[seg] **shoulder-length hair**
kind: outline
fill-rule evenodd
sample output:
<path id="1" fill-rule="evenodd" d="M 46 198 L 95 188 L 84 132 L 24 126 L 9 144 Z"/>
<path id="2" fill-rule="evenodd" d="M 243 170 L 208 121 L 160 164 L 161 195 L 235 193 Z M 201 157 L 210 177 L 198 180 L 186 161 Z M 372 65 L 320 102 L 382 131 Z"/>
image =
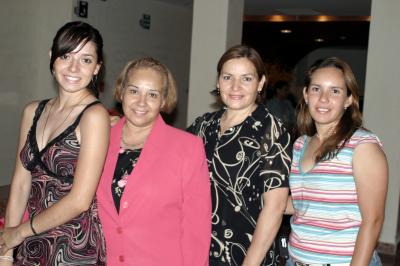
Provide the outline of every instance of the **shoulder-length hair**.
<path id="1" fill-rule="evenodd" d="M 335 57 L 329 57 L 331 58 L 320 59 L 315 62 L 309 69 L 306 74 L 305 81 L 305 89 L 308 90 L 313 75 L 318 69 L 332 67 L 341 71 L 347 91 L 347 97 L 352 96 L 352 104 L 346 108 L 346 109 L 340 120 L 333 131 L 333 134 L 324 141 L 316 152 L 316 161 L 318 162 L 330 159 L 336 156 L 350 138 L 354 132 L 356 130 L 362 126 L 362 116 L 359 107 L 359 90 L 355 76 L 349 65 L 344 61 Z M 298 107 L 298 114 L 297 121 L 299 132 L 301 135 L 305 134 L 309 136 L 316 134 L 316 127 L 304 98 L 304 96 L 300 101 Z"/>
<path id="2" fill-rule="evenodd" d="M 75 50 L 79 46 L 83 47 L 87 43 L 92 41 L 95 46 L 97 58 L 97 63 L 100 64 L 100 69 L 98 75 L 101 79 L 102 72 L 104 67 L 103 60 L 103 39 L 99 31 L 95 28 L 89 24 L 81 21 L 72 21 L 74 22 L 69 22 L 62 26 L 57 32 L 53 40 L 51 51 L 51 55 L 49 67 L 52 74 L 53 73 L 54 65 L 56 59 Z M 96 75 L 92 80 L 89 85 L 89 87 L 97 98 L 98 94 L 98 83 L 100 79 Z"/>
<path id="3" fill-rule="evenodd" d="M 169 114 L 173 111 L 176 105 L 177 101 L 177 89 L 175 80 L 172 75 L 169 69 L 163 64 L 159 61 L 150 57 L 142 58 L 128 62 L 123 69 L 119 75 L 116 82 L 114 90 L 114 97 L 118 102 L 122 102 L 122 97 L 121 97 L 124 92 L 126 83 L 131 72 L 132 72 L 138 69 L 151 69 L 155 71 L 161 75 L 164 82 L 162 89 L 162 95 L 164 103 L 161 109 L 162 112 Z"/>

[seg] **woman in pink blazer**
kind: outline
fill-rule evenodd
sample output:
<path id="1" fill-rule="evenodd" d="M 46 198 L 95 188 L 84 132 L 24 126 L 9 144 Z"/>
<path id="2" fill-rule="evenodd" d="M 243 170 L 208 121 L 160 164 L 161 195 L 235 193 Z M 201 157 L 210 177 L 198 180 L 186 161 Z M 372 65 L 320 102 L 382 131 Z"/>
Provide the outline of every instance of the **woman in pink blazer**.
<path id="1" fill-rule="evenodd" d="M 190 134 L 166 125 L 159 112 L 170 112 L 176 104 L 176 90 L 175 83 L 170 72 L 163 64 L 152 58 L 145 58 L 129 62 L 122 71 L 117 81 L 114 96 L 121 103 L 125 115 L 111 130 L 110 143 L 104 169 L 97 193 L 100 219 L 102 223 L 106 241 L 107 265 L 158 265 L 191 265 L 208 265 L 208 261 L 211 230 L 211 201 L 209 177 L 202 140 Z"/>

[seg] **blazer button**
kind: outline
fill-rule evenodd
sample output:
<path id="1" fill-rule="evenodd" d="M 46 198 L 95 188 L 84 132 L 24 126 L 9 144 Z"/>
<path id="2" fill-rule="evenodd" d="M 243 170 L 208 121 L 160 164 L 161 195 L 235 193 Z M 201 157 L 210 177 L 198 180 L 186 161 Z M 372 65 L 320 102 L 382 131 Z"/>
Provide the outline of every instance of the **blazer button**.
<path id="1" fill-rule="evenodd" d="M 117 230 L 116 230 L 118 234 L 122 234 L 123 231 L 121 227 L 117 227 Z"/>
<path id="2" fill-rule="evenodd" d="M 124 262 L 124 256 L 122 255 L 119 256 L 119 261 L 122 262 Z"/>
<path id="3" fill-rule="evenodd" d="M 126 201 L 124 202 L 123 203 L 122 208 L 126 209 L 128 206 L 129 205 L 127 201 Z"/>

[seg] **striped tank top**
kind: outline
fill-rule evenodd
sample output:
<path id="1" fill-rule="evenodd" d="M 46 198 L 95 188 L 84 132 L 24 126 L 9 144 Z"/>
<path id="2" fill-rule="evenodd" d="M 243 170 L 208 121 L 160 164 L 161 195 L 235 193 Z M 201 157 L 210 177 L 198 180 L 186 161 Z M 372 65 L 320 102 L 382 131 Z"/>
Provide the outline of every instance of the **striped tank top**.
<path id="1" fill-rule="evenodd" d="M 357 145 L 365 143 L 376 143 L 381 147 L 383 146 L 377 136 L 366 130 L 358 129 L 335 157 L 329 160 L 317 163 L 307 172 L 303 172 L 301 168 L 301 162 L 310 137 L 302 136 L 296 140 L 293 149 L 293 157 L 289 181 L 295 212 L 291 219 L 291 226 L 292 230 L 289 241 L 289 253 L 292 259 L 308 263 L 350 263 L 362 218 L 358 205 L 355 181 L 353 175 L 352 163 L 353 153 Z"/>

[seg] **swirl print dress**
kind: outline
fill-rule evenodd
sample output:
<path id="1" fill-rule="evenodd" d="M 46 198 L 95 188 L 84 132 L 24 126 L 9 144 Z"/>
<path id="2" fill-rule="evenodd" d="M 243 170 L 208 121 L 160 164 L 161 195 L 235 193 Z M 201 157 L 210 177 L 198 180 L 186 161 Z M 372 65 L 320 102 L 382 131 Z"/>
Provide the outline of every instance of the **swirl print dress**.
<path id="1" fill-rule="evenodd" d="M 224 109 L 211 113 L 207 113 L 200 117 L 189 127 L 188 131 L 202 137 L 204 142 L 211 181 L 212 203 L 212 236 L 210 250 L 210 266 L 231 266 L 242 265 L 253 236 L 259 214 L 263 206 L 263 193 L 277 188 L 288 187 L 288 179 L 290 167 L 292 146 L 290 140 L 290 136 L 280 121 L 275 118 L 264 106 L 259 105 L 254 112 L 241 123 L 220 134 L 220 123 Z M 279 265 L 279 256 L 278 247 L 274 242 L 270 249 L 265 255 L 261 265 L 266 266 L 274 266 Z"/>
<path id="2" fill-rule="evenodd" d="M 36 140 L 36 126 L 46 104 L 50 100 L 43 100 L 37 107 L 31 128 L 27 136 L 27 140 L 20 154 L 21 161 L 25 168 L 31 172 L 32 178 L 32 186 L 28 201 L 27 208 L 29 215 L 37 215 L 57 202 L 70 192 L 74 178 L 74 174 L 80 149 L 80 145 L 76 135 L 75 130 L 85 110 L 92 105 L 100 102 L 96 101 L 86 106 L 73 123 L 44 147 L 40 152 Z M 90 208 L 73 219 L 66 223 L 35 236 L 28 237 L 18 248 L 15 265 L 105 265 L 105 242 L 98 216 L 96 199 L 94 198 Z"/>

